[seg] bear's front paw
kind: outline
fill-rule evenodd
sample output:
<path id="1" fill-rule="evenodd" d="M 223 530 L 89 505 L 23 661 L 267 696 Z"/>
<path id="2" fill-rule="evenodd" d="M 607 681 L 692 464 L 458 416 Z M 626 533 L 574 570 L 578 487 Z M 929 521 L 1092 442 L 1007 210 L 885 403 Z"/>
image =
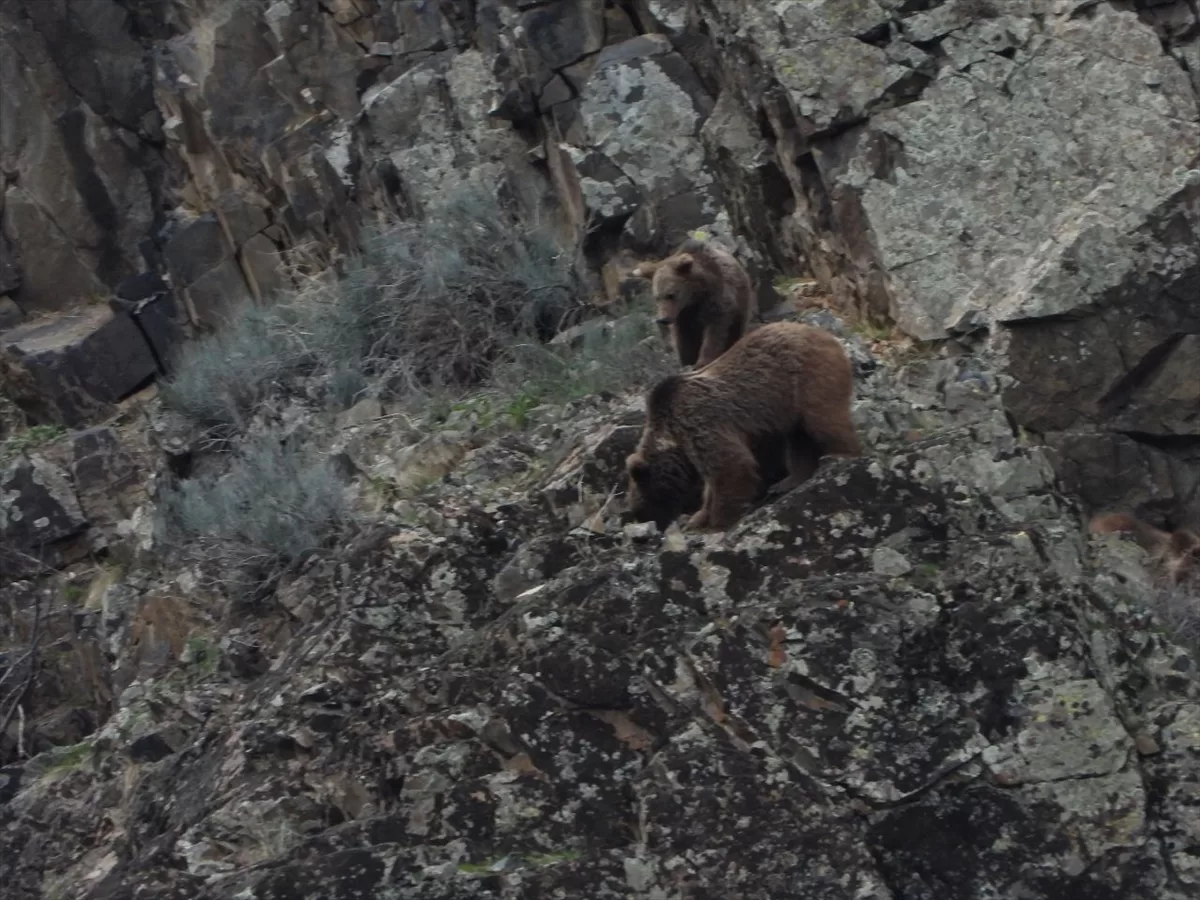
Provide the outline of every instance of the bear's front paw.
<path id="1" fill-rule="evenodd" d="M 697 531 L 707 530 L 708 526 L 709 518 L 707 510 L 702 510 L 689 517 L 684 526 L 684 530 Z"/>

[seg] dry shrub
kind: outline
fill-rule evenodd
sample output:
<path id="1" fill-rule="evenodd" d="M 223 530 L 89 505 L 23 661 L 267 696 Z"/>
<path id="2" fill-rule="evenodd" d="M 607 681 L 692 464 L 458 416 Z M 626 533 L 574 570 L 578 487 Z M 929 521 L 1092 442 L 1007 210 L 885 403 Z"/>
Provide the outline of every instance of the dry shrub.
<path id="1" fill-rule="evenodd" d="M 1174 643 L 1186 648 L 1200 660 L 1200 573 L 1196 573 L 1177 584 L 1171 585 L 1161 584 L 1156 587 L 1148 604 L 1162 624 L 1165 631 Z"/>
<path id="2" fill-rule="evenodd" d="M 476 187 L 465 187 L 452 194 L 430 222 L 404 222 L 363 237 L 361 253 L 345 261 L 340 279 L 313 278 L 269 308 L 249 306 L 239 311 L 223 329 L 184 347 L 162 392 L 165 405 L 209 427 L 244 427 L 246 417 L 282 382 L 318 375 L 331 402 L 345 407 L 366 392 L 392 397 L 427 388 L 465 388 L 486 381 L 495 363 L 514 345 L 546 339 L 581 311 L 583 291 L 575 257 L 562 251 L 543 228 L 523 225 L 492 195 Z"/>
<path id="3" fill-rule="evenodd" d="M 224 475 L 187 480 L 167 490 L 160 505 L 159 536 L 164 545 L 187 558 L 224 571 L 228 586 L 254 588 L 270 580 L 289 564 L 333 543 L 356 522 L 342 482 L 328 460 L 307 448 L 282 442 L 277 436 L 269 434 L 247 442 L 238 453 L 231 455 Z"/>

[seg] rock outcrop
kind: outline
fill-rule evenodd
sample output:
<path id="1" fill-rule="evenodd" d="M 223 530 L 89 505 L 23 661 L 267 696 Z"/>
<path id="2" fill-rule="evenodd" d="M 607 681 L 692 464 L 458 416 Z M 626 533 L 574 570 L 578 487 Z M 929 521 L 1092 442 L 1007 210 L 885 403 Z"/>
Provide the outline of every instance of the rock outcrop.
<path id="1" fill-rule="evenodd" d="M 169 302 L 121 332 L 120 348 L 165 369 L 180 328 L 213 326 L 233 305 L 287 288 L 284 262 L 320 260 L 355 248 L 360 228 L 380 215 L 432 216 L 445 189 L 464 180 L 500 189 L 528 216 L 555 222 L 564 247 L 583 247 L 605 302 L 621 300 L 619 251 L 653 255 L 698 228 L 734 244 L 758 281 L 763 309 L 777 301 L 772 279 L 811 272 L 845 312 L 890 322 L 922 340 L 984 333 L 1007 352 L 1007 408 L 1019 424 L 1054 447 L 1057 471 L 1093 505 L 1121 503 L 1156 518 L 1187 520 L 1200 496 L 1190 335 L 1198 334 L 1200 159 L 1200 23 L 1187 0 L 1149 4 L 1061 0 L 747 4 L 678 0 L 488 0 L 470 5 L 382 0 L 281 0 L 270 2 L 5 1 L 0 7 L 5 65 L 0 166 L 8 174 L 0 204 L 0 323 L 103 303 L 131 276 L 154 271 L 170 278 Z M 108 372 L 84 373 L 82 395 L 69 369 L 21 403 L 33 420 L 76 425 L 81 405 L 99 422 L 115 386 Z"/>
<path id="2" fill-rule="evenodd" d="M 43 0 L 0 0 L 0 884 L 17 900 L 557 897 L 717 898 L 1188 898 L 1200 895 L 1200 707 L 1196 597 L 1152 584 L 1136 547 L 1082 534 L 1087 512 L 1122 507 L 1163 525 L 1200 525 L 1200 21 L 1194 0 L 761 0 Z M 725 535 L 702 537 L 620 521 L 622 466 L 642 427 L 637 396 L 593 396 L 504 433 L 460 417 L 426 434 L 369 397 L 334 418 L 317 416 L 303 391 L 249 417 L 321 446 L 373 522 L 336 547 L 306 548 L 255 594 L 236 593 L 219 560 L 181 561 L 152 526 L 163 485 L 222 471 L 220 448 L 151 397 L 183 341 L 354 252 L 365 230 L 392 216 L 430 221 L 458 185 L 484 186 L 585 260 L 595 304 L 619 312 L 632 290 L 627 270 L 698 229 L 734 248 L 753 276 L 767 318 L 790 317 L 785 282 L 809 278 L 834 309 L 812 319 L 843 337 L 860 381 L 854 410 L 868 456 L 824 466 L 809 483 L 758 508 Z M 584 342 L 582 327 L 555 339 L 568 349 Z"/>
<path id="3" fill-rule="evenodd" d="M 931 356 L 883 366 L 847 334 L 861 377 L 854 413 L 872 449 L 866 458 L 827 464 L 804 486 L 755 510 L 726 535 L 701 536 L 623 525 L 611 496 L 639 416 L 636 402 L 594 400 L 565 414 L 557 428 L 503 437 L 442 459 L 443 479 L 424 493 L 419 519 L 376 526 L 286 575 L 268 606 L 236 607 L 189 570 L 162 582 L 133 571 L 96 580 L 73 638 L 76 654 L 108 654 L 94 681 L 63 685 L 44 702 L 62 722 L 82 690 L 113 698 L 94 734 L 0 770 L 0 857 L 13 897 L 346 898 L 371 897 L 950 897 L 1190 897 L 1200 888 L 1199 699 L 1193 657 L 1147 624 L 1148 585 L 1119 545 L 1087 545 L 1076 506 L 1062 494 L 1046 451 L 1019 438 L 1004 412 L 1002 381 L 976 358 Z M 107 446 L 100 433 L 75 442 L 77 455 Z M 14 586 L 11 608 L 28 610 L 34 599 Z M 537 465 L 564 445 L 551 470 Z"/>

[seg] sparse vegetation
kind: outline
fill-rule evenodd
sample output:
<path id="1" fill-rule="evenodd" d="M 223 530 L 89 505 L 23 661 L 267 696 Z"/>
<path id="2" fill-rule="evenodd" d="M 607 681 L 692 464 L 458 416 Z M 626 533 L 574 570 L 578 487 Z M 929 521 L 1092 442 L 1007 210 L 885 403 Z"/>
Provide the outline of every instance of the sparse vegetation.
<path id="1" fill-rule="evenodd" d="M 160 394 L 166 406 L 208 429 L 230 453 L 223 475 L 191 478 L 168 490 L 160 506 L 160 532 L 166 545 L 201 563 L 223 565 L 221 578 L 232 590 L 257 592 L 286 566 L 336 539 L 353 521 L 342 487 L 317 450 L 304 451 L 272 434 L 273 426 L 232 453 L 237 436 L 260 432 L 263 420 L 251 421 L 286 397 L 305 397 L 340 410 L 367 396 L 385 400 L 429 430 L 453 421 L 455 429 L 498 431 L 525 428 L 540 420 L 545 407 L 642 386 L 670 369 L 669 351 L 646 314 L 589 323 L 569 345 L 549 343 L 549 338 L 581 316 L 584 291 L 574 259 L 538 228 L 522 228 L 491 195 L 468 189 L 454 197 L 427 223 L 402 223 L 363 238 L 361 254 L 341 262 L 340 275 L 296 276 L 302 287 L 268 307 L 249 305 L 220 331 L 187 345 Z M 405 485 L 371 485 L 384 505 L 421 487 L 419 480 Z"/>
<path id="2" fill-rule="evenodd" d="M 213 643 L 201 637 L 193 636 L 187 639 L 185 648 L 184 659 L 193 674 L 202 680 L 213 676 L 216 672 L 220 663 L 220 649 Z"/>
<path id="3" fill-rule="evenodd" d="M 225 563 L 234 571 L 253 571 L 259 578 L 322 547 L 352 524 L 353 517 L 340 480 L 329 464 L 307 448 L 283 442 L 271 435 L 248 442 L 233 458 L 223 477 L 187 480 L 168 492 L 162 503 L 161 532 L 169 543 L 198 558 Z"/>
<path id="4" fill-rule="evenodd" d="M 300 346 L 285 329 L 281 309 L 266 309 L 250 305 L 243 308 L 227 326 L 214 334 L 187 344 L 175 365 L 175 375 L 161 385 L 160 394 L 166 406 L 208 427 L 238 426 L 280 379 L 301 373 L 307 361 Z"/>
<path id="5" fill-rule="evenodd" d="M 489 875 L 505 867 L 514 868 L 518 867 L 535 869 L 578 860 L 581 856 L 577 851 L 568 850 L 560 852 L 525 854 L 515 854 L 475 863 L 462 862 L 457 866 L 460 872 L 470 875 Z"/>
<path id="6" fill-rule="evenodd" d="M 1168 637 L 1175 643 L 1188 649 L 1192 654 L 1200 656 L 1200 577 L 1193 577 L 1177 585 L 1164 585 L 1157 587 L 1149 600 L 1149 605 L 1159 619 Z"/>
<path id="7" fill-rule="evenodd" d="M 66 429 L 60 425 L 36 425 L 14 433 L 0 443 L 0 464 L 21 454 L 38 448 L 54 441 L 66 434 Z"/>
<path id="8" fill-rule="evenodd" d="M 327 400 L 342 408 L 369 392 L 395 398 L 430 389 L 462 389 L 485 382 L 496 363 L 515 346 L 551 335 L 578 313 L 583 292 L 574 260 L 539 228 L 522 228 L 496 199 L 477 189 L 466 189 L 451 197 L 432 222 L 404 222 L 363 238 L 361 253 L 345 261 L 341 278 L 310 277 L 297 292 L 269 307 L 247 306 L 221 331 L 188 345 L 176 362 L 175 374 L 161 389 L 166 406 L 208 427 L 237 430 L 268 395 L 300 377 L 319 376 Z"/>
<path id="9" fill-rule="evenodd" d="M 78 768 L 89 759 L 93 748 L 91 741 L 83 741 L 77 744 L 55 748 L 48 752 L 48 759 L 47 772 L 69 771 Z"/>
<path id="10" fill-rule="evenodd" d="M 647 384 L 670 370 L 670 357 L 647 316 L 629 318 L 585 331 L 578 346 L 573 348 L 527 343 L 514 346 L 494 368 L 489 385 L 471 396 L 474 402 L 489 402 L 492 409 L 501 411 L 501 418 L 510 426 L 521 428 L 526 425 L 533 410 L 545 404 L 561 405 L 581 398 L 620 391 Z"/>

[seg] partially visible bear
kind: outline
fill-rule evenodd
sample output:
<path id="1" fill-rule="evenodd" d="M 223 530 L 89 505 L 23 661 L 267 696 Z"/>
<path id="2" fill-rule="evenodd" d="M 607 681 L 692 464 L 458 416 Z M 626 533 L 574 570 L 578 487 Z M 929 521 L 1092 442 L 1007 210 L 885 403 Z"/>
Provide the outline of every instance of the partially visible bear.
<path id="1" fill-rule="evenodd" d="M 780 321 L 752 331 L 712 364 L 696 371 L 668 376 L 647 392 L 646 422 L 637 450 L 627 458 L 629 506 L 641 520 L 668 521 L 689 502 L 688 466 L 698 474 L 704 485 L 700 508 L 688 522 L 689 529 L 721 530 L 731 525 L 762 492 L 764 486 L 759 457 L 771 441 L 782 441 L 788 475 L 771 489 L 773 493 L 789 490 L 811 477 L 821 456 L 860 456 L 862 448 L 850 415 L 854 373 L 843 347 L 832 335 L 816 327 Z"/>
<path id="2" fill-rule="evenodd" d="M 704 367 L 719 357 L 746 332 L 757 315 L 757 304 L 749 275 L 735 257 L 715 244 L 688 238 L 674 254 L 661 261 L 640 263 L 632 272 L 635 276 L 652 279 L 652 289 L 657 308 L 657 324 L 668 329 L 681 366 Z"/>
<path id="3" fill-rule="evenodd" d="M 676 446 L 663 449 L 644 458 L 643 473 L 636 483 L 631 483 L 627 490 L 627 509 L 630 520 L 637 522 L 653 521 L 663 531 L 681 515 L 695 513 L 702 507 L 704 480 L 681 447 Z M 777 491 L 789 473 L 786 455 L 787 442 L 782 436 L 756 437 L 752 442 L 752 450 L 759 467 L 761 485 L 755 501 Z M 809 439 L 805 453 L 810 458 L 805 479 L 817 468 L 819 452 Z M 768 490 L 763 490 L 769 485 L 775 485 Z"/>
<path id="4" fill-rule="evenodd" d="M 1191 574 L 1200 574 L 1200 536 L 1188 529 L 1182 528 L 1172 532 L 1163 531 L 1130 514 L 1122 513 L 1105 513 L 1093 517 L 1089 523 L 1089 530 L 1094 534 L 1123 533 L 1131 534 L 1136 542 L 1164 572 L 1171 584 L 1177 585 Z"/>

